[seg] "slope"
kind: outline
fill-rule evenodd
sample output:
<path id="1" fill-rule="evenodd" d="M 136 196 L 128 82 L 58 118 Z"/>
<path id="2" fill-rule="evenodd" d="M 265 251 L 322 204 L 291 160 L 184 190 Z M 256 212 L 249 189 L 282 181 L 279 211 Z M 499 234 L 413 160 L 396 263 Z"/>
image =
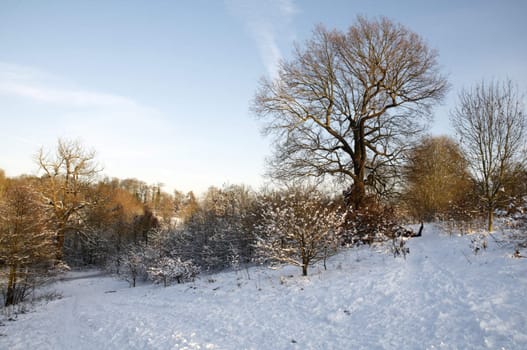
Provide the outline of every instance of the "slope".
<path id="1" fill-rule="evenodd" d="M 35 312 L 19 316 L 18 321 L 6 323 L 1 332 L 8 336 L 0 337 L 0 348 L 19 349 L 338 349 L 488 349 L 527 349 L 527 260 L 510 258 L 511 249 L 501 248 L 492 242 L 487 250 L 475 256 L 469 248 L 469 237 L 452 237 L 442 234 L 439 228 L 431 225 L 425 229 L 423 237 L 409 240 L 410 254 L 406 259 L 395 259 L 380 248 L 356 248 L 339 254 L 330 260 L 327 272 L 319 266 L 312 269 L 309 277 L 301 277 L 297 268 L 289 267 L 273 270 L 262 267 L 203 276 L 194 283 L 165 288 L 149 285 L 129 289 L 126 282 L 116 280 L 108 276 L 90 277 L 88 273 L 71 273 L 74 278 L 57 283 L 54 288 L 63 294 L 63 298 L 38 307 Z"/>

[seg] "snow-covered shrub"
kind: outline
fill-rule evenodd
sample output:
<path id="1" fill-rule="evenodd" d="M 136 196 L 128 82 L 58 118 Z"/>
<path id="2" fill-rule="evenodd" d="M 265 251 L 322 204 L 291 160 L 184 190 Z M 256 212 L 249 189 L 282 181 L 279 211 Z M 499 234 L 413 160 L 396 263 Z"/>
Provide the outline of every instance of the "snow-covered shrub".
<path id="1" fill-rule="evenodd" d="M 398 220 L 393 207 L 381 203 L 371 197 L 366 199 L 364 207 L 357 209 L 349 207 L 344 216 L 344 220 L 340 237 L 342 245 L 349 246 L 353 246 L 359 244 L 371 244 L 379 242 L 383 242 L 401 236 L 412 236 L 413 232 L 403 227 Z"/>
<path id="2" fill-rule="evenodd" d="M 401 256 L 405 259 L 406 259 L 406 255 L 410 254 L 410 250 L 406 245 L 407 238 L 400 236 L 402 237 L 397 237 L 392 240 L 392 243 L 391 250 L 394 256 L 394 258 Z"/>
<path id="3" fill-rule="evenodd" d="M 119 271 L 119 275 L 129 282 L 131 287 L 135 287 L 137 278 L 142 277 L 146 277 L 147 273 L 147 257 L 145 254 L 145 248 L 140 245 L 136 246 L 130 246 L 125 253 L 121 256 L 120 261 L 121 266 Z"/>
<path id="4" fill-rule="evenodd" d="M 507 234 L 507 240 L 514 245 L 516 251 L 517 249 L 527 248 L 527 197 L 524 197 L 522 202 L 520 203 L 511 204 L 508 209 L 508 215 L 499 219 L 500 225 L 502 230 L 506 230 Z"/>
<path id="5" fill-rule="evenodd" d="M 270 262 L 286 263 L 302 267 L 302 275 L 307 275 L 308 267 L 318 261 L 325 260 L 329 253 L 336 249 L 336 237 L 341 218 L 340 210 L 326 199 L 321 193 L 315 190 L 295 188 L 278 195 L 276 199 L 267 198 L 263 204 L 263 210 L 255 227 L 257 234 L 257 241 L 256 245 L 257 251 L 262 260 Z"/>
<path id="6" fill-rule="evenodd" d="M 193 281 L 200 271 L 199 267 L 194 264 L 191 260 L 183 261 L 178 257 L 174 258 L 168 257 L 164 257 L 156 261 L 155 265 L 148 268 L 148 274 L 151 280 L 155 283 L 162 283 L 165 287 L 175 282 L 179 284 L 184 282 Z"/>
<path id="7" fill-rule="evenodd" d="M 481 251 L 486 249 L 488 245 L 487 241 L 487 237 L 486 234 L 481 233 L 479 234 L 475 234 L 471 239 L 470 247 L 474 251 L 472 252 L 476 255 Z"/>
<path id="8" fill-rule="evenodd" d="M 444 214 L 442 225 L 446 232 L 450 234 L 469 234 L 485 228 L 486 224 L 486 220 L 483 214 L 484 213 L 484 209 L 480 200 L 476 189 L 467 193 L 461 200 L 449 203 L 448 211 Z"/>

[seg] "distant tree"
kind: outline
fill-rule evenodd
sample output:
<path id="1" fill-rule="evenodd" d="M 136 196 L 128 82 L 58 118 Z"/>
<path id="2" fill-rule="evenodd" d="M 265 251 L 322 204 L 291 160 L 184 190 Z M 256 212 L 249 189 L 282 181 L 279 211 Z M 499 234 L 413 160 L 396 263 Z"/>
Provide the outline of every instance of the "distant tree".
<path id="1" fill-rule="evenodd" d="M 467 162 L 458 144 L 451 138 L 444 136 L 429 137 L 419 140 L 416 146 L 407 153 L 407 160 L 403 170 L 406 185 L 404 196 L 406 206 L 414 218 L 423 221 L 432 221 L 440 215 L 446 215 L 453 204 L 461 203 L 463 199 L 472 189 L 472 183 Z"/>
<path id="2" fill-rule="evenodd" d="M 504 197 L 506 174 L 511 171 L 515 163 L 521 163 L 525 155 L 526 119 L 522 98 L 517 87 L 508 79 L 503 82 L 495 82 L 487 83 L 483 81 L 470 89 L 462 90 L 459 94 L 459 101 L 458 105 L 451 114 L 451 120 L 460 139 L 460 143 L 469 161 L 472 174 L 477 182 L 481 198 L 485 205 L 488 219 L 488 232 L 493 231 L 493 218 L 495 210 Z"/>
<path id="3" fill-rule="evenodd" d="M 514 163 L 507 171 L 504 177 L 503 184 L 503 196 L 504 200 L 500 204 L 500 208 L 509 212 L 512 213 L 525 206 L 525 200 L 527 197 L 527 165 L 523 161 L 520 163 Z"/>
<path id="4" fill-rule="evenodd" d="M 276 178 L 284 180 L 328 177 L 353 184 L 349 192 L 350 202 L 356 208 L 360 207 L 365 198 L 367 188 L 385 195 L 393 190 L 394 179 L 398 176 L 396 167 L 409 139 L 418 135 L 430 115 L 431 107 L 442 99 L 447 89 L 447 80 L 438 73 L 437 53 L 429 48 L 421 37 L 404 26 L 393 22 L 386 18 L 372 21 L 359 16 L 357 20 L 345 33 L 336 30 L 330 31 L 322 27 L 316 27 L 312 38 L 303 45 L 296 47 L 291 60 L 282 62 L 275 80 L 263 79 L 254 101 L 254 112 L 266 121 L 264 132 L 276 135 L 275 157 L 271 164 L 271 174 Z"/>
<path id="5" fill-rule="evenodd" d="M 0 268 L 1 280 L 7 282 L 3 289 L 5 306 L 12 305 L 24 300 L 28 293 L 32 288 L 36 280 L 45 276 L 53 265 L 55 254 L 55 248 L 54 243 L 55 233 L 49 222 L 47 208 L 43 203 L 42 198 L 36 191 L 19 180 L 12 180 L 6 187 L 4 194 L 0 196 L 0 262 L 5 268 Z"/>
<path id="6" fill-rule="evenodd" d="M 146 256 L 145 247 L 142 245 L 130 245 L 123 253 L 120 259 L 121 263 L 121 267 L 119 271 L 119 275 L 124 277 L 130 284 L 130 287 L 136 287 L 136 282 L 138 278 L 142 276 L 146 278 L 148 270 L 147 263 L 148 265 L 148 260 Z"/>
<path id="7" fill-rule="evenodd" d="M 330 247 L 335 247 L 337 242 L 336 235 L 337 228 L 340 224 L 341 216 L 338 209 L 317 191 L 312 189 L 293 188 L 283 193 L 273 200 L 266 199 L 261 216 L 256 224 L 257 240 L 256 247 L 262 257 L 269 261 L 291 264 L 302 268 L 302 275 L 307 275 L 309 266 L 326 258 Z"/>
<path id="8" fill-rule="evenodd" d="M 143 206 L 143 214 L 135 217 L 134 220 L 132 230 L 134 237 L 134 243 L 143 243 L 148 246 L 149 242 L 149 236 L 152 230 L 159 228 L 160 224 L 157 218 L 148 206 Z"/>
<path id="9" fill-rule="evenodd" d="M 134 178 L 129 178 L 120 181 L 120 187 L 127 191 L 136 197 L 138 201 L 139 201 L 144 205 L 148 204 L 149 196 L 149 186 L 145 182 L 138 180 Z"/>
<path id="10" fill-rule="evenodd" d="M 185 249 L 187 252 L 181 252 L 180 256 L 191 259 L 203 268 L 212 270 L 236 266 L 250 261 L 253 256 L 254 235 L 252 231 L 252 212 L 255 200 L 254 196 L 251 190 L 244 186 L 230 185 L 222 188 L 210 187 L 200 202 L 200 206 L 187 221 L 185 229 L 186 233 L 177 237 L 179 241 L 179 249 Z M 192 252 L 189 256 L 188 252 Z"/>
<path id="11" fill-rule="evenodd" d="M 179 211 L 182 209 L 185 199 L 185 194 L 182 192 L 178 190 L 174 190 L 173 198 L 174 200 L 174 209 L 177 216 L 181 216 L 180 215 Z"/>
<path id="12" fill-rule="evenodd" d="M 156 210 L 156 214 L 161 220 L 164 227 L 168 228 L 172 228 L 172 220 L 175 215 L 175 207 L 174 198 L 169 194 L 165 192 L 161 191 L 158 197 Z"/>
<path id="13" fill-rule="evenodd" d="M 91 204 L 85 199 L 85 194 L 89 186 L 96 178 L 100 170 L 95 161 L 95 152 L 86 150 L 84 146 L 78 141 L 65 140 L 59 139 L 55 153 L 50 155 L 41 148 L 38 153 L 36 159 L 41 175 L 42 185 L 41 189 L 53 211 L 53 219 L 57 236 L 56 243 L 57 259 L 62 261 L 65 236 L 66 232 L 76 232 L 79 228 L 79 221 L 78 217 L 80 210 Z"/>
<path id="14" fill-rule="evenodd" d="M 89 207 L 83 209 L 82 214 L 83 229 L 74 235 L 67 235 L 65 243 L 65 257 L 69 263 L 73 263 L 81 265 L 94 265 L 110 267 L 112 271 L 117 272 L 121 255 L 125 247 L 136 239 L 133 229 L 135 217 L 143 215 L 143 205 L 134 195 L 120 187 L 116 181 L 108 181 L 104 180 L 91 187 L 85 199 L 90 203 Z"/>
<path id="15" fill-rule="evenodd" d="M 196 213 L 199 208 L 199 205 L 197 200 L 193 192 L 191 191 L 189 192 L 188 192 L 180 205 L 181 205 L 179 212 L 179 215 L 182 220 L 185 221 L 189 219 Z"/>
<path id="16" fill-rule="evenodd" d="M 5 187 L 7 182 L 7 177 L 6 179 L 5 173 L 3 169 L 0 169 L 0 195 L 1 195 Z"/>

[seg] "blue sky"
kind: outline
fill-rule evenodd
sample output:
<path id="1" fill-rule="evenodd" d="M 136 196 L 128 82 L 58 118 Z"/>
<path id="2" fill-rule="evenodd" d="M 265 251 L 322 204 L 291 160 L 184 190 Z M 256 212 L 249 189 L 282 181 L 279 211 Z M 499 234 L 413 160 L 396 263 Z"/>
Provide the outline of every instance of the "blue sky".
<path id="1" fill-rule="evenodd" d="M 383 15 L 403 24 L 423 36 L 430 46 L 438 50 L 440 65 L 453 86 L 443 106 L 438 106 L 431 133 L 451 133 L 447 112 L 454 106 L 458 90 L 484 79 L 510 78 L 516 81 L 522 91 L 527 92 L 527 20 L 527 2 L 518 0 L 484 1 L 317 1 L 313 0 L 137 1 L 44 1 L 0 0 L 0 167 L 10 176 L 37 172 L 33 157 L 41 145 L 51 150 L 59 137 L 81 140 L 87 147 L 95 150 L 107 176 L 135 177 L 150 183 L 164 182 L 166 191 L 173 189 L 203 191 L 210 185 L 220 186 L 225 183 L 242 183 L 256 187 L 263 183 L 264 159 L 271 154 L 270 141 L 259 134 L 260 124 L 248 110 L 260 77 L 275 74 L 277 60 L 289 57 L 293 43 L 306 40 L 317 23 L 344 30 L 360 15 L 371 17 Z"/>

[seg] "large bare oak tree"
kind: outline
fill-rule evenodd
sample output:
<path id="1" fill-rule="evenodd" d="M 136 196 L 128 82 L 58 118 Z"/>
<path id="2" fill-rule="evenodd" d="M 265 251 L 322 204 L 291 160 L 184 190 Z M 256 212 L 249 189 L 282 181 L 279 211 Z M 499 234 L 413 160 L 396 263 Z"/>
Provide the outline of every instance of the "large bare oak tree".
<path id="1" fill-rule="evenodd" d="M 299 179 L 310 177 L 321 179 L 331 177 L 351 184 L 351 201 L 358 209 L 365 198 L 367 188 L 386 191 L 395 173 L 394 166 L 408 142 L 407 138 L 415 136 L 425 125 L 433 105 L 442 99 L 447 89 L 447 80 L 438 72 L 437 53 L 429 48 L 421 37 L 404 26 L 383 18 L 373 21 L 359 16 L 357 20 L 345 33 L 335 30 L 330 31 L 321 26 L 316 28 L 312 37 L 302 46 L 297 46 L 291 59 L 281 63 L 276 78 L 262 80 L 253 105 L 255 113 L 266 121 L 264 132 L 276 135 L 276 150 L 274 159 L 270 162 L 272 175 L 279 179 Z"/>
<path id="2" fill-rule="evenodd" d="M 506 176 L 525 155 L 526 117 L 522 100 L 517 88 L 511 81 L 507 80 L 503 82 L 482 82 L 469 89 L 465 89 L 460 92 L 458 105 L 451 114 L 451 121 L 461 140 L 461 144 L 470 163 L 471 170 L 479 186 L 481 198 L 486 208 L 488 219 L 488 232 L 493 231 L 493 214 L 500 200 L 501 194 L 505 192 L 504 188 Z"/>

